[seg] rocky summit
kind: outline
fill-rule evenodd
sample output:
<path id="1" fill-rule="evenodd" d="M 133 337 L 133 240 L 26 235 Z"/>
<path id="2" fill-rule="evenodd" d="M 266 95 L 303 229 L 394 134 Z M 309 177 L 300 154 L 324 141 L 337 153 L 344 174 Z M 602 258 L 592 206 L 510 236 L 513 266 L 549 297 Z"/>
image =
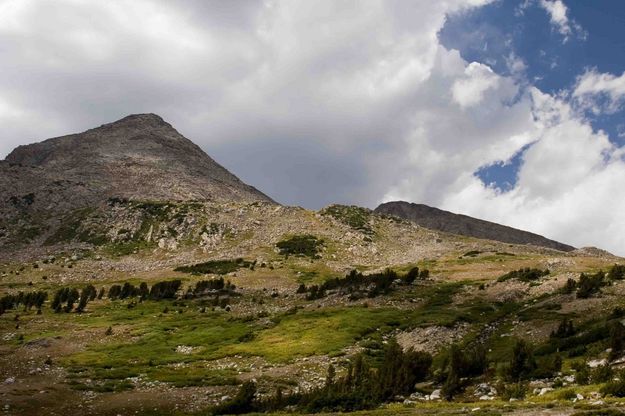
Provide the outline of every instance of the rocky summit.
<path id="1" fill-rule="evenodd" d="M 363 411 L 358 415 L 544 415 L 621 415 L 625 393 L 625 260 L 598 249 L 578 249 L 507 227 L 414 204 L 390 203 L 373 210 L 356 206 L 331 205 L 319 211 L 283 206 L 236 178 L 156 115 L 133 115 L 84 133 L 57 138 L 15 149 L 0 166 L 0 407 L 4 415 L 58 415 L 78 412 L 82 415 L 160 415 L 277 414 Z"/>
<path id="2" fill-rule="evenodd" d="M 112 198 L 159 201 L 178 200 L 243 201 L 247 202 L 264 201 L 271 202 L 270 198 L 251 186 L 247 185 L 216 162 L 192 142 L 184 137 L 160 117 L 154 114 L 136 114 L 85 132 L 46 140 L 42 142 L 18 147 L 0 165 L 0 214 L 4 217 L 26 212 L 31 213 L 39 211 L 65 212 L 69 210 L 97 204 Z"/>

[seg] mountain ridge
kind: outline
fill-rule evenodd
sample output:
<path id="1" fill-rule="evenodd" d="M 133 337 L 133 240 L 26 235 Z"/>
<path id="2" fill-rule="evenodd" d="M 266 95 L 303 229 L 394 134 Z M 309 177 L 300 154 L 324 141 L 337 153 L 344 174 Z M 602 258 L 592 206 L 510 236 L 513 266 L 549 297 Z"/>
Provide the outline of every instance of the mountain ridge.
<path id="1" fill-rule="evenodd" d="M 423 227 L 454 234 L 515 244 L 529 244 L 569 252 L 575 250 L 575 247 L 550 239 L 540 235 L 489 221 L 447 211 L 421 204 L 411 203 L 404 201 L 391 201 L 379 205 L 374 211 L 376 213 L 396 216 L 413 222 Z"/>

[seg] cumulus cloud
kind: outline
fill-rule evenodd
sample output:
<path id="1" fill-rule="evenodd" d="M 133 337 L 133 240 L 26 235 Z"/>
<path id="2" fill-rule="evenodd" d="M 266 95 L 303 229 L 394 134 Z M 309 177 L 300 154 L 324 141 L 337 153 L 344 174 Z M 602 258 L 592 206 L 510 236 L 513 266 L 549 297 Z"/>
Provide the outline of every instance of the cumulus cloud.
<path id="1" fill-rule="evenodd" d="M 549 15 L 551 22 L 566 39 L 571 35 L 572 31 L 567 14 L 568 9 L 564 3 L 560 0 L 540 0 L 539 4 Z"/>
<path id="2" fill-rule="evenodd" d="M 480 0 L 414 1 L 369 0 L 356 3 L 337 1 L 242 1 L 232 2 L 189 0 L 174 2 L 148 0 L 95 2 L 76 0 L 43 1 L 27 0 L 0 0 L 0 122 L 0 154 L 6 154 L 16 144 L 82 130 L 137 112 L 157 112 L 240 177 L 282 202 L 316 208 L 336 201 L 372 206 L 383 200 L 400 199 L 427 203 L 528 229 L 578 245 L 592 244 L 619 251 L 625 235 L 625 215 L 607 210 L 618 197 L 616 180 L 624 170 L 619 154 L 603 134 L 594 132 L 563 97 L 552 97 L 527 86 L 515 77 L 525 69 L 522 60 L 512 54 L 507 57 L 511 77 L 498 75 L 485 63 L 464 61 L 457 51 L 442 47 L 437 36 L 447 16 L 488 3 Z M 483 184 L 474 174 L 480 167 L 509 159 L 528 144 L 515 188 L 505 194 Z"/>
<path id="3" fill-rule="evenodd" d="M 592 244 L 610 249 L 623 255 L 625 217 L 617 207 L 625 205 L 625 195 L 619 191 L 625 172 L 625 164 L 622 159 L 623 149 L 615 147 L 603 132 L 596 132 L 562 99 L 552 97 L 533 88 L 530 92 L 534 122 L 530 134 L 538 140 L 524 153 L 515 187 L 508 192 L 503 193 L 492 187 L 485 186 L 478 178 L 467 174 L 460 180 L 455 192 L 449 192 L 440 204 L 446 208 L 489 219 L 558 238 L 579 246 Z"/>
<path id="4" fill-rule="evenodd" d="M 465 69 L 465 77 L 457 79 L 452 86 L 452 95 L 454 100 L 463 108 L 474 106 L 480 103 L 484 98 L 485 93 L 489 90 L 497 87 L 500 79 L 488 66 L 475 62 L 471 62 Z"/>
<path id="5" fill-rule="evenodd" d="M 567 42 L 573 35 L 584 40 L 587 36 L 587 32 L 574 20 L 569 17 L 569 10 L 563 0 L 524 0 L 515 10 L 516 14 L 519 16 L 523 15 L 527 9 L 535 5 L 543 9 L 549 17 L 551 25 L 557 32 L 561 34 L 563 38 L 563 42 Z"/>
<path id="6" fill-rule="evenodd" d="M 617 76 L 607 73 L 600 73 L 595 69 L 588 71 L 578 78 L 577 83 L 572 94 L 578 105 L 583 109 L 587 109 L 592 111 L 596 114 L 603 112 L 613 113 L 619 110 L 625 101 L 625 71 L 621 76 Z"/>

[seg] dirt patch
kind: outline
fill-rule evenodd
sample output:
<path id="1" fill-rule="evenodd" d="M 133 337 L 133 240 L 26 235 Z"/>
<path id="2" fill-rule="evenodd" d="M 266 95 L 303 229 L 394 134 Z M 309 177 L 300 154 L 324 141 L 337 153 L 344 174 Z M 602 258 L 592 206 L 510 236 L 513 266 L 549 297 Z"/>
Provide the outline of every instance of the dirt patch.
<path id="1" fill-rule="evenodd" d="M 436 353 L 444 347 L 461 340 L 468 332 L 470 327 L 468 324 L 463 324 L 450 328 L 439 326 L 433 326 L 425 328 L 417 328 L 408 332 L 402 332 L 397 335 L 397 340 L 404 350 L 412 348 L 416 351 L 423 351 L 431 353 Z"/>

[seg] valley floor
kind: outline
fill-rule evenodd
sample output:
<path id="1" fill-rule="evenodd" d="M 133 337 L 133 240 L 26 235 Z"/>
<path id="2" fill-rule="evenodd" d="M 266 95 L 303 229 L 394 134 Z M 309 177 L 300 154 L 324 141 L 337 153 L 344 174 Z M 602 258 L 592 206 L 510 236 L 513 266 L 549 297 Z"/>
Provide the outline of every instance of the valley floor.
<path id="1" fill-rule="evenodd" d="M 393 221 L 376 219 L 388 225 L 372 234 L 348 237 L 361 245 L 341 240 L 345 230 L 324 224 L 325 252 L 289 255 L 257 242 L 247 245 L 244 232 L 223 241 L 219 255 L 213 252 L 184 251 L 173 253 L 151 247 L 122 253 L 80 251 L 0 264 L 0 298 L 45 292 L 48 298 L 38 306 L 25 307 L 35 296 L 3 310 L 0 316 L 0 413 L 8 415 L 52 415 L 207 414 L 216 406 L 235 399 L 243 383 L 253 381 L 260 399 L 319 390 L 328 383 L 329 367 L 335 368 L 337 380 L 347 375 L 357 355 L 376 369 L 383 365 L 386 348 L 396 340 L 404 351 L 414 349 L 432 355 L 431 373 L 408 393 L 375 410 L 355 412 L 360 415 L 474 414 L 479 415 L 576 415 L 623 414 L 625 400 L 604 391 L 607 385 L 617 388 L 625 350 L 608 350 L 622 340 L 614 330 L 625 316 L 625 279 L 604 277 L 594 282 L 587 297 L 580 295 L 585 279 L 579 275 L 598 276 L 599 270 L 609 270 L 619 258 L 580 253 L 566 253 L 434 234 L 403 224 L 402 233 L 392 228 Z M 476 345 L 484 346 L 486 365 L 478 375 L 462 376 L 451 401 L 441 400 L 440 391 L 448 382 L 450 347 L 454 344 L 464 353 Z M 514 350 L 521 339 L 530 346 L 536 365 L 516 383 L 506 380 Z M 415 245 L 407 248 L 404 262 L 399 251 L 405 231 L 414 232 Z M 317 241 L 305 233 L 301 239 L 281 240 L 288 249 Z M 371 253 L 385 249 L 392 262 L 384 265 Z M 353 281 L 341 280 L 354 267 L 365 275 L 352 274 Z M 596 362 L 610 367 L 609 372 L 599 375 Z M 170 297 L 166 287 L 173 281 L 179 281 Z M 552 335 L 570 321 L 572 326 L 561 334 Z M 375 274 L 379 279 L 358 283 Z M 397 275 L 383 272 L 389 266 Z M 421 272 L 408 278 L 417 266 Z"/>

